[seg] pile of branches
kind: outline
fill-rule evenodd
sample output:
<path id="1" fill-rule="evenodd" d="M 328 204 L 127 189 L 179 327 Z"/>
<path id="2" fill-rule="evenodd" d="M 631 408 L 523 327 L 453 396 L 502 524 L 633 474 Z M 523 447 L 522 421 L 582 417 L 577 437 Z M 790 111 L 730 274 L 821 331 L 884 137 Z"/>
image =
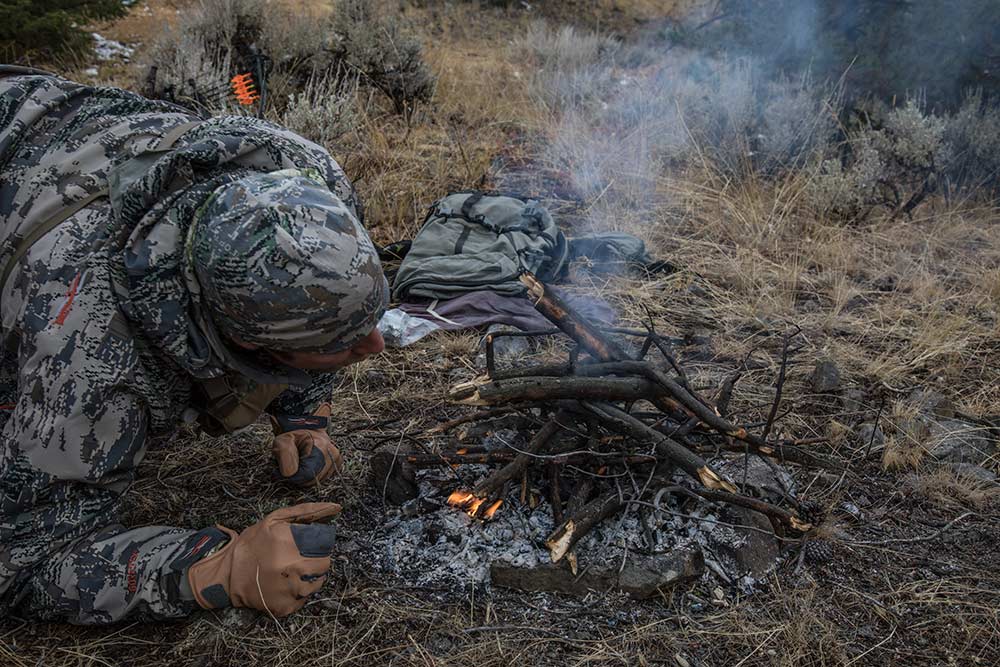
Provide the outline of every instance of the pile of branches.
<path id="1" fill-rule="evenodd" d="M 433 430 L 440 434 L 467 423 L 518 410 L 544 415 L 542 425 L 524 448 L 465 448 L 447 452 L 410 453 L 372 461 L 375 479 L 386 483 L 395 470 L 396 480 L 408 477 L 415 497 L 414 469 L 443 465 L 486 464 L 498 466 L 474 488 L 455 492 L 448 501 L 483 519 L 493 515 L 514 485 L 521 484 L 523 501 L 530 479 L 545 479 L 556 527 L 545 542 L 554 563 L 572 555 L 573 546 L 600 522 L 634 504 L 659 506 L 664 494 L 675 494 L 743 507 L 767 515 L 777 535 L 810 531 L 815 512 L 786 495 L 786 508 L 747 494 L 745 475 L 742 489 L 713 469 L 702 454 L 727 450 L 762 456 L 771 466 L 776 460 L 827 467 L 831 464 L 796 444 L 771 438 L 788 356 L 787 338 L 774 402 L 767 421 L 759 435 L 725 418 L 718 405 L 727 401 L 738 375 L 732 376 L 722 385 L 716 405 L 695 391 L 664 340 L 650 326 L 646 332 L 619 329 L 601 330 L 582 318 L 534 276 L 527 273 L 521 277 L 537 310 L 557 327 L 551 331 L 492 334 L 486 340 L 487 376 L 452 387 L 449 399 L 462 404 L 485 406 L 489 409 L 438 426 Z M 561 331 L 576 343 L 566 363 L 496 370 L 492 345 L 496 336 L 553 334 Z M 637 358 L 631 358 L 608 334 L 643 336 L 644 342 Z M 646 358 L 655 347 L 665 361 L 658 366 Z M 691 484 L 676 484 L 675 473 L 679 471 L 690 477 Z M 566 476 L 575 472 L 575 483 L 566 495 Z"/>

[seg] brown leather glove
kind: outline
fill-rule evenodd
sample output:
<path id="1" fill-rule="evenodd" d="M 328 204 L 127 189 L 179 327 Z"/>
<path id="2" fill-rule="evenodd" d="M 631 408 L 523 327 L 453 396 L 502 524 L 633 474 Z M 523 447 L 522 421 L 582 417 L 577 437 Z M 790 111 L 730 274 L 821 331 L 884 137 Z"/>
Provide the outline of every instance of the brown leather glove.
<path id="1" fill-rule="evenodd" d="M 271 419 L 276 432 L 272 445 L 272 450 L 277 460 L 280 474 L 285 480 L 298 486 L 311 486 L 316 485 L 342 469 L 342 457 L 338 448 L 334 445 L 325 429 L 298 429 L 279 432 L 283 420 Z M 324 403 L 314 413 L 314 417 L 328 418 L 332 412 L 329 403 Z"/>
<path id="2" fill-rule="evenodd" d="M 197 602 L 202 608 L 213 609 L 227 606 L 246 607 L 266 611 L 276 617 L 285 616 L 301 608 L 309 596 L 321 588 L 328 573 L 335 536 L 335 526 L 313 522 L 340 514 L 341 506 L 333 503 L 305 503 L 277 510 L 240 533 L 222 526 L 217 527 L 229 535 L 230 541 L 219 551 L 193 564 L 188 570 L 188 579 Z"/>

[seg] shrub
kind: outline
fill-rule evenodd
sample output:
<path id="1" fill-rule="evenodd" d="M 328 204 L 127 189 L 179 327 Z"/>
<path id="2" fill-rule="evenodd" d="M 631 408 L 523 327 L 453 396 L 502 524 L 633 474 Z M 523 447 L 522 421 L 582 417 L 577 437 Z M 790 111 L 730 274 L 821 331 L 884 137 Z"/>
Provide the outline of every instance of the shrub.
<path id="1" fill-rule="evenodd" d="M 420 42 L 404 32 L 397 21 L 377 14 L 370 0 L 341 0 L 328 20 L 293 10 L 290 5 L 259 0 L 205 0 L 185 14 L 178 28 L 167 32 L 154 49 L 150 62 L 157 66 L 156 83 L 151 95 L 203 107 L 212 112 L 232 109 L 227 86 L 230 77 L 237 72 L 252 71 L 256 51 L 270 58 L 267 80 L 270 114 L 281 119 L 289 101 L 301 107 L 291 115 L 305 122 L 302 106 L 309 99 L 316 100 L 318 82 L 337 91 L 361 83 L 385 92 L 397 113 L 411 113 L 417 103 L 429 101 L 434 91 L 434 78 L 422 59 Z M 340 94 L 332 107 L 324 100 L 322 115 L 329 120 L 342 114 Z M 338 120 L 324 132 L 337 131 Z"/>
<path id="2" fill-rule="evenodd" d="M 417 39 L 406 33 L 395 18 L 378 13 L 370 0 L 340 0 L 336 6 L 332 20 L 333 43 L 329 49 L 348 69 L 360 75 L 362 81 L 380 90 L 392 101 L 396 113 L 410 115 L 418 103 L 429 102 L 434 92 L 435 78 L 423 60 L 421 44 Z"/>
<path id="3" fill-rule="evenodd" d="M 909 214 L 937 189 L 952 161 L 952 148 L 945 140 L 947 120 L 925 111 L 919 100 L 909 99 L 904 106 L 889 110 L 876 103 L 867 110 L 860 126 L 849 134 L 846 146 L 847 150 L 841 160 L 825 159 L 811 185 L 811 199 L 822 211 L 862 220 L 876 208 L 884 207 L 894 214 Z"/>
<path id="4" fill-rule="evenodd" d="M 515 61 L 527 64 L 529 93 L 540 105 L 552 112 L 574 109 L 579 110 L 599 104 L 608 94 L 615 84 L 612 70 L 615 55 L 620 47 L 617 40 L 567 26 L 553 28 L 544 21 L 536 21 L 530 24 L 525 34 L 513 41 Z"/>
<path id="5" fill-rule="evenodd" d="M 355 128 L 357 123 L 356 90 L 356 77 L 353 86 L 349 82 L 330 75 L 319 75 L 311 78 L 303 90 L 289 96 L 280 124 L 321 145 L 327 145 Z"/>
<path id="6" fill-rule="evenodd" d="M 966 97 L 962 106 L 947 122 L 944 134 L 946 142 L 950 145 L 952 154 L 948 172 L 949 184 L 953 189 L 983 188 L 994 195 L 1000 190 L 1000 108 L 989 104 L 981 91 L 976 91 Z"/>
<path id="7" fill-rule="evenodd" d="M 874 146 L 869 135 L 865 133 L 858 133 L 850 138 L 845 147 L 849 157 L 819 159 L 815 174 L 809 183 L 808 192 L 810 203 L 823 214 L 832 214 L 845 219 L 864 219 L 879 201 L 877 195 L 881 177 L 885 170 L 885 164 L 879 152 Z"/>
<path id="8" fill-rule="evenodd" d="M 39 60 L 43 62 L 74 55 L 79 55 L 91 48 L 92 36 L 80 28 L 79 24 L 90 21 L 111 19 L 124 15 L 126 9 L 121 0 L 4 0 L 0 5 L 0 60 L 11 62 Z"/>
<path id="9" fill-rule="evenodd" d="M 272 59 L 267 81 L 270 98 L 280 115 L 284 100 L 304 86 L 317 70 L 330 67 L 330 58 L 324 49 L 324 31 L 320 22 L 306 14 L 294 12 L 285 5 L 258 0 L 205 0 L 184 14 L 177 28 L 167 31 L 154 47 L 150 60 L 157 67 L 155 87 L 147 92 L 155 96 L 203 107 L 212 112 L 231 110 L 228 85 L 230 77 L 237 72 L 250 71 L 253 65 L 254 50 L 258 49 Z"/>
<path id="10" fill-rule="evenodd" d="M 922 89 L 932 107 L 954 109 L 961 102 L 963 90 L 982 86 L 990 97 L 1000 93 L 993 65 L 1000 54 L 1000 25 L 994 0 L 964 0 L 960 2 L 918 2 L 898 0 L 718 0 L 715 19 L 707 23 L 696 13 L 690 26 L 680 28 L 672 39 L 716 53 L 723 51 L 735 55 L 751 55 L 763 60 L 769 72 L 796 76 L 808 68 L 824 80 L 844 79 L 849 99 L 875 97 L 884 100 L 901 99 L 913 91 Z"/>

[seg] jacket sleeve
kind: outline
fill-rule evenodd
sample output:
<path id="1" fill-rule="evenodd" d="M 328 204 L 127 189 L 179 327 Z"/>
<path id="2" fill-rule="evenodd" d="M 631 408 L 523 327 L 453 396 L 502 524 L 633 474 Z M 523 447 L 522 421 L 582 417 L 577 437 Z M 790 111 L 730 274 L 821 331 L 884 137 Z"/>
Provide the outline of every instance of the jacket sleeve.
<path id="1" fill-rule="evenodd" d="M 78 623 L 110 623 L 132 615 L 159 617 L 186 615 L 195 605 L 184 585 L 187 559 L 202 536 L 214 539 L 209 532 L 166 527 L 126 529 L 118 523 L 122 496 L 134 479 L 136 468 L 145 451 L 148 426 L 148 408 L 136 377 L 141 371 L 132 339 L 115 333 L 116 302 L 109 292 L 107 264 L 90 255 L 81 263 L 68 256 L 79 227 L 68 223 L 45 236 L 31 249 L 12 295 L 3 304 L 4 310 L 15 309 L 18 326 L 17 401 L 0 438 L 0 612 L 12 609 L 25 616 L 65 619 Z"/>
<path id="2" fill-rule="evenodd" d="M 268 406 L 267 413 L 272 415 L 297 416 L 312 414 L 322 402 L 331 401 L 337 380 L 337 372 L 322 372 L 308 371 L 312 381 L 308 386 L 301 388 L 292 387 L 283 392 Z"/>

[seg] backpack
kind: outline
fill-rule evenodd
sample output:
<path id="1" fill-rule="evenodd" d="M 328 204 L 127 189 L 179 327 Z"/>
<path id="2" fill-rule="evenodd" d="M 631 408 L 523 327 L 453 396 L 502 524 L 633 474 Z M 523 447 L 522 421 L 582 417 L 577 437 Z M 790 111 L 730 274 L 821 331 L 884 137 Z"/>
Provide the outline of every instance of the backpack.
<path id="1" fill-rule="evenodd" d="M 412 299 L 448 299 L 471 291 L 488 290 L 507 295 L 522 295 L 526 290 L 517 278 L 523 270 L 530 271 L 544 281 L 556 279 L 565 266 L 569 245 L 547 210 L 536 201 L 505 194 L 466 191 L 448 195 L 432 204 L 421 228 L 415 237 L 395 276 L 392 297 L 397 301 Z"/>

